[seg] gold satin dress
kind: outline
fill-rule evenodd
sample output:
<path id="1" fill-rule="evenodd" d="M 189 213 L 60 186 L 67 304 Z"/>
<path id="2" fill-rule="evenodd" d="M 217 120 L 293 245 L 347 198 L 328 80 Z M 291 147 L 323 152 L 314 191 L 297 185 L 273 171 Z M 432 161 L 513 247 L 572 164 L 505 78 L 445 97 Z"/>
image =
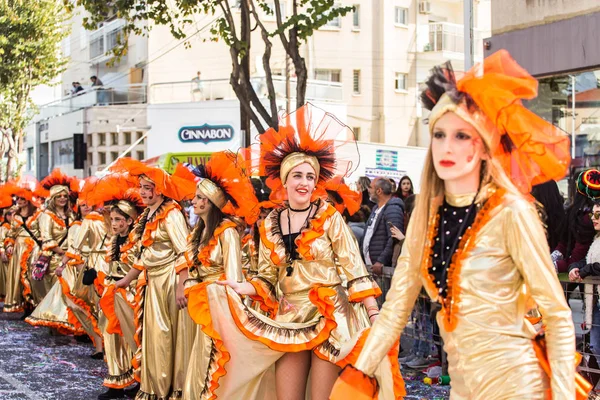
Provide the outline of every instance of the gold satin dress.
<path id="1" fill-rule="evenodd" d="M 455 329 L 448 333 L 440 312 L 437 317 L 448 358 L 452 400 L 498 400 L 505 399 L 542 400 L 550 384 L 553 400 L 570 400 L 575 398 L 574 374 L 575 336 L 570 310 L 550 259 L 544 231 L 534 207 L 521 197 L 504 193 L 500 205 L 490 211 L 490 218 L 472 238 L 474 246 L 463 261 L 458 280 L 460 295 L 457 305 Z M 390 291 L 355 366 L 366 374 L 372 376 L 384 355 L 399 337 L 408 320 L 415 301 L 424 283 L 432 301 L 438 301 L 438 293 L 427 281 L 411 250 L 411 245 L 405 242 L 392 281 Z M 536 333 L 525 316 L 529 299 L 525 293 L 530 293 L 545 318 L 548 355 L 552 372 L 550 382 L 541 368 L 535 353 L 532 340 Z M 474 194 L 460 196 L 446 195 L 446 201 L 452 206 L 463 207 L 471 204 Z M 432 211 L 434 217 L 442 200 L 433 202 Z M 406 236 L 408 242 L 411 237 L 411 225 Z M 430 238 L 425 248 L 431 248 Z"/>
<path id="2" fill-rule="evenodd" d="M 134 317 L 135 289 L 138 280 L 132 281 L 130 285 L 122 291 L 114 293 L 109 289 L 129 272 L 136 258 L 136 254 L 140 249 L 136 246 L 130 246 L 128 240 L 121 245 L 119 251 L 116 251 L 117 237 L 112 237 L 107 245 L 108 249 L 107 261 L 110 260 L 108 272 L 104 280 L 104 286 L 103 301 L 105 296 L 114 296 L 114 318 L 117 318 L 122 334 L 108 332 L 108 322 L 103 318 L 102 330 L 105 348 L 105 359 L 108 369 L 108 374 L 104 380 L 104 386 L 117 389 L 121 389 L 135 383 L 132 359 L 137 346 L 134 338 L 135 330 Z M 102 314 L 106 317 L 109 311 L 103 309 Z M 130 250 L 121 251 L 126 248 Z"/>
<path id="3" fill-rule="evenodd" d="M 6 276 L 8 267 L 7 262 L 5 262 L 0 259 L 0 300 L 4 301 L 6 294 Z M 10 229 L 10 223 L 5 222 L 0 225 L 0 255 L 5 253 L 4 242 Z"/>
<path id="4" fill-rule="evenodd" d="M 23 217 L 16 213 L 11 223 L 10 229 L 7 234 L 4 243 L 6 248 L 12 245 L 13 249 L 12 255 L 9 259 L 6 276 L 6 295 L 3 312 L 23 312 L 24 301 L 29 302 L 33 306 L 37 306 L 38 303 L 34 297 L 31 286 L 31 266 L 35 259 L 36 250 L 38 247 L 35 242 L 22 226 L 24 222 Z M 34 235 L 39 235 L 36 223 L 34 228 L 34 224 L 41 212 L 36 212 L 27 219 L 27 226 Z"/>
<path id="5" fill-rule="evenodd" d="M 316 214 L 295 241 L 300 259 L 291 261 L 279 229 L 279 217 L 282 210 L 273 210 L 262 226 L 257 276 L 250 281 L 258 292 L 252 299 L 271 309 L 272 319 L 247 306 L 244 300 L 230 288 L 214 284 L 193 286 L 188 292 L 188 308 L 192 317 L 212 339 L 211 364 L 205 373 L 196 377 L 205 387 L 199 399 L 217 398 L 224 399 L 276 400 L 276 384 L 273 371 L 276 361 L 288 352 L 311 351 L 320 358 L 342 367 L 355 359 L 355 347 L 366 335 L 369 325 L 364 306 L 355 307 L 352 303 L 359 303 L 366 297 L 380 295 L 379 289 L 365 267 L 352 233 L 340 214 L 326 202 L 318 201 Z M 379 393 L 379 400 L 395 399 L 393 384 L 399 376 L 396 350 L 394 357 L 381 363 L 376 375 L 384 382 L 389 382 Z M 348 289 L 342 287 L 341 273 L 349 279 Z M 293 268 L 289 277 L 287 269 L 290 263 Z M 282 295 L 277 299 L 277 285 Z M 390 363 L 395 362 L 395 369 Z"/>
<path id="6" fill-rule="evenodd" d="M 84 326 L 76 316 L 74 309 L 80 309 L 69 297 L 71 288 L 75 285 L 77 272 L 75 267 L 67 265 L 63 270 L 61 278 L 54 275 L 54 283 L 49 290 L 36 307 L 31 315 L 27 317 L 25 321 L 34 326 L 43 326 L 52 328 L 64 334 L 71 334 L 82 335 L 86 333 Z M 67 239 L 61 245 L 68 248 L 78 234 L 80 227 L 80 221 L 74 221 L 70 223 Z M 49 272 L 45 276 L 43 281 L 38 281 L 32 280 L 33 287 L 38 289 L 44 285 Z M 84 319 L 85 325 L 91 322 Z M 63 233 L 67 233 L 66 228 Z"/>
<path id="7" fill-rule="evenodd" d="M 138 348 L 135 357 L 140 366 L 141 387 L 135 399 L 151 400 L 177 399 L 182 396 L 187 368 L 186 360 L 191 350 L 195 328 L 186 310 L 178 310 L 175 291 L 178 278 L 175 270 L 187 265 L 186 251 L 188 228 L 185 218 L 178 204 L 171 201 L 162 204 L 148 220 L 144 228 L 141 241 L 144 246 L 140 256 L 132 267 L 143 271 L 138 283 L 136 318 L 136 330 L 141 337 L 141 344 Z"/>
<path id="8" fill-rule="evenodd" d="M 75 279 L 74 285 L 68 288 L 64 288 L 67 304 L 86 332 L 94 341 L 103 337 L 100 327 L 101 323 L 98 307 L 99 296 L 96 292 L 94 285 L 83 285 L 83 278 L 85 270 L 83 264 L 105 274 L 109 272 L 108 264 L 105 259 L 107 243 L 110 239 L 107 233 L 104 217 L 96 212 L 91 212 L 76 227 L 72 226 L 69 232 L 69 248 L 66 255 L 69 259 L 67 268 L 72 269 Z M 76 229 L 72 236 L 71 231 Z"/>
<path id="9" fill-rule="evenodd" d="M 206 282 L 211 283 L 224 278 L 238 282 L 243 281 L 242 265 L 240 257 L 240 238 L 234 223 L 225 219 L 215 230 L 214 236 L 215 240 L 199 248 L 197 260 L 193 260 L 193 251 L 189 246 L 195 245 L 188 241 L 188 258 L 195 262 L 189 269 L 189 278 L 185 288 L 190 287 L 195 283 Z M 211 338 L 202 332 L 200 328 L 196 327 L 195 339 L 190 357 L 183 395 L 185 400 L 193 400 L 202 398 L 205 382 L 202 378 L 210 366 L 212 342 Z"/>

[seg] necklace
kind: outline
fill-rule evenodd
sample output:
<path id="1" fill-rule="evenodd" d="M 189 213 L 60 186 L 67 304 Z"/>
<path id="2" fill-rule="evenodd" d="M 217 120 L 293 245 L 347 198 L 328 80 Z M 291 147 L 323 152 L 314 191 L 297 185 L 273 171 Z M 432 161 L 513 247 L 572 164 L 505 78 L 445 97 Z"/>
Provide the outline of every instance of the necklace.
<path id="1" fill-rule="evenodd" d="M 433 244 L 438 232 L 438 224 L 440 220 L 439 212 L 434 213 L 429 225 L 426 246 L 426 253 L 423 258 L 421 268 L 421 272 L 425 279 L 425 285 L 429 293 L 435 293 L 432 298 L 441 304 L 441 315 L 446 332 L 452 332 L 456 327 L 457 321 L 456 314 L 460 305 L 460 296 L 461 292 L 459 282 L 460 274 L 464 260 L 468 257 L 470 252 L 474 249 L 476 236 L 481 229 L 490 219 L 491 215 L 490 211 L 502 204 L 505 190 L 501 189 L 497 189 L 485 203 L 485 204 L 477 214 L 473 223 L 466 231 L 459 242 L 458 249 L 455 253 L 450 256 L 451 263 L 448 268 L 447 275 L 447 293 L 446 298 L 439 296 L 435 280 L 434 275 L 429 272 L 432 267 Z"/>
<path id="2" fill-rule="evenodd" d="M 294 241 L 292 237 L 291 222 L 291 218 L 289 212 L 288 213 L 288 252 L 290 255 L 290 264 L 286 268 L 286 276 L 291 276 L 293 272 L 293 265 L 292 267 L 293 260 L 292 258 Z M 300 229 L 300 231 L 305 227 L 311 214 L 312 209 L 312 203 L 305 209 L 301 211 L 311 210 L 308 213 L 305 220 Z"/>
<path id="3" fill-rule="evenodd" d="M 287 208 L 292 211 L 298 213 L 304 212 L 308 210 L 312 207 L 312 203 L 309 203 L 308 207 L 307 207 L 303 209 L 295 209 L 290 206 Z"/>

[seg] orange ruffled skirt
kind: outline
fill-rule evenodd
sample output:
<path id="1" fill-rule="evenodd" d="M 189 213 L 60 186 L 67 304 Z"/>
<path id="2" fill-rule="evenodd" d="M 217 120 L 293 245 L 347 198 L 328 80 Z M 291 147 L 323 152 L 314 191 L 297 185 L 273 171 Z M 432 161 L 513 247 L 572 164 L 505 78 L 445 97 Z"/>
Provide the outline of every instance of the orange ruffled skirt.
<path id="1" fill-rule="evenodd" d="M 183 399 L 234 399 L 263 400 L 276 399 L 274 368 L 276 361 L 288 352 L 312 351 L 319 357 L 342 367 L 355 361 L 368 334 L 369 323 L 363 306 L 349 302 L 345 289 L 340 286 L 330 287 L 316 287 L 309 292 L 285 296 L 280 303 L 275 319 L 271 319 L 248 307 L 242 298 L 230 288 L 207 282 L 203 282 L 187 289 L 189 314 L 200 327 L 202 340 L 197 335 L 191 359 L 196 361 L 189 364 Z M 398 346 L 394 346 L 387 357 L 380 365 L 375 375 L 381 384 L 378 399 L 383 400 L 400 399 L 406 394 L 397 359 Z"/>

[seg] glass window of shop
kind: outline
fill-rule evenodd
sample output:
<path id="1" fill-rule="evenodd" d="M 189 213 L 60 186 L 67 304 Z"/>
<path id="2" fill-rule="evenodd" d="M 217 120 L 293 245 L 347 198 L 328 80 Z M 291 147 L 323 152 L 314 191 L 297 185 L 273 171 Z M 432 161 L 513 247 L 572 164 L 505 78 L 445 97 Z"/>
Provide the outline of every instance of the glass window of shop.
<path id="1" fill-rule="evenodd" d="M 74 148 L 73 139 L 73 138 L 55 141 L 52 142 L 52 162 L 53 168 L 59 166 L 72 165 L 74 162 Z"/>
<path id="2" fill-rule="evenodd" d="M 593 167 L 600 167 L 600 69 L 596 70 L 557 75 L 539 79 L 539 93 L 536 99 L 526 102 L 526 106 L 538 115 L 561 129 L 572 138 L 575 137 L 574 146 L 572 140 L 572 155 L 574 153 L 569 176 L 560 182 L 559 186 L 565 198 L 572 198 L 573 182 L 582 170 Z"/>

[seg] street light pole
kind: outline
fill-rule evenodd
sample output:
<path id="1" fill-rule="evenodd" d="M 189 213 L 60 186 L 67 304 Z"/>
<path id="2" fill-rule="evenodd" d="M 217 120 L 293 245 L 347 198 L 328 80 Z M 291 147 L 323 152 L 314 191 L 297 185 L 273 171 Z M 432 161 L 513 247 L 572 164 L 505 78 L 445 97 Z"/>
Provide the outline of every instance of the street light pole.
<path id="1" fill-rule="evenodd" d="M 574 160 L 576 156 L 576 113 L 575 109 L 576 99 L 576 79 L 575 75 L 570 75 L 571 80 L 572 92 L 571 101 L 572 99 L 572 108 L 571 113 L 572 111 L 571 136 L 571 159 Z"/>
<path id="2" fill-rule="evenodd" d="M 464 58 L 464 67 L 465 71 L 469 70 L 473 66 L 474 60 L 473 32 L 473 0 L 464 0 Z"/>

